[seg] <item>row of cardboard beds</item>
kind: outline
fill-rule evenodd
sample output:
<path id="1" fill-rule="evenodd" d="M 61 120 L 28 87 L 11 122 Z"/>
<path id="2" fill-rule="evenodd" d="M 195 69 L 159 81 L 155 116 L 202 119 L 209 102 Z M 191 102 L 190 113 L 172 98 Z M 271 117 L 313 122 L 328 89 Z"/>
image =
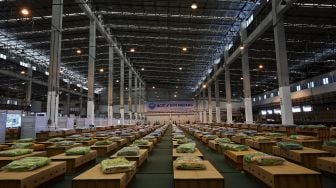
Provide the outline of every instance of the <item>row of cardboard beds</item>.
<path id="1" fill-rule="evenodd" d="M 193 136 L 205 144 L 211 149 L 219 153 L 224 154 L 225 158 L 237 169 L 246 171 L 259 179 L 269 186 L 275 188 L 285 187 L 288 188 L 294 187 L 317 188 L 322 187 L 322 182 L 320 173 L 315 170 L 320 170 L 327 173 L 336 174 L 336 165 L 335 148 L 322 145 L 323 141 L 317 139 L 311 140 L 293 140 L 288 138 L 287 136 L 279 138 L 273 138 L 273 140 L 260 142 L 249 139 L 241 138 L 237 137 L 233 134 L 223 134 L 223 128 L 218 131 L 218 127 L 213 127 L 201 125 L 189 125 L 187 126 L 181 125 L 180 128 Z M 243 159 L 244 155 L 251 154 L 258 152 L 262 152 L 279 156 L 288 159 L 283 165 L 275 166 L 259 166 L 257 165 L 244 163 Z M 223 150 L 217 142 L 213 139 L 207 139 L 210 137 L 205 137 L 204 134 L 212 134 L 222 138 L 229 138 L 234 142 L 246 145 L 250 147 L 247 151 L 237 151 Z M 277 141 L 287 141 L 299 143 L 304 146 L 302 150 L 288 150 L 282 149 L 277 146 Z M 262 136 L 266 132 L 261 132 L 257 134 Z M 238 132 L 244 129 L 236 130 Z M 207 129 L 207 133 L 203 132 Z"/>
<path id="2" fill-rule="evenodd" d="M 117 141 L 115 141 L 110 145 L 97 146 L 93 144 L 98 140 L 103 140 L 109 138 L 95 137 L 95 132 L 91 132 L 93 136 L 91 140 L 79 142 L 73 146 L 65 147 L 57 147 L 53 143 L 45 141 L 36 142 L 34 145 L 34 152 L 30 154 L 14 157 L 0 157 L 0 167 L 4 166 L 12 161 L 27 157 L 40 156 L 49 156 L 52 162 L 48 165 L 28 172 L 14 172 L 0 171 L 0 187 L 13 188 L 31 188 L 46 184 L 52 180 L 57 179 L 67 174 L 72 174 L 82 168 L 86 165 L 95 162 L 97 157 L 108 157 L 113 158 L 117 157 L 116 154 L 110 156 L 110 154 L 130 144 L 135 140 L 143 137 L 158 129 L 161 133 L 160 135 L 148 139 L 149 145 L 139 146 L 140 150 L 139 155 L 135 156 L 126 156 L 125 158 L 133 163 L 138 168 L 141 166 L 155 146 L 161 139 L 167 128 L 167 126 L 149 126 L 141 135 L 139 133 L 124 137 Z M 96 187 L 125 188 L 132 179 L 137 171 L 131 171 L 122 173 L 110 174 L 104 174 L 100 168 L 100 163 L 92 168 L 79 175 L 72 180 L 72 187 L 75 188 Z M 78 144 L 89 146 L 91 147 L 91 151 L 84 155 L 67 156 L 64 152 L 72 147 L 78 146 Z M 2 149 L 6 149 L 13 143 L 7 143 L 1 146 Z"/>

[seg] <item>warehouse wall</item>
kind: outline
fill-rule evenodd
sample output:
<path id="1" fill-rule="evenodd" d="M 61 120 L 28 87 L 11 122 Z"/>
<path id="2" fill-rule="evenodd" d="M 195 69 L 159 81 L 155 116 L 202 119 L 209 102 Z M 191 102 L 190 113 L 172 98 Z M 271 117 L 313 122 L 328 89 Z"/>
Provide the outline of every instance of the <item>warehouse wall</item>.
<path id="1" fill-rule="evenodd" d="M 171 119 L 171 122 L 177 121 L 175 122 L 179 123 L 185 123 L 188 121 L 193 122 L 197 119 L 196 118 L 195 114 L 191 113 L 179 113 L 173 114 L 165 113 L 161 113 L 159 114 L 147 114 L 147 121 L 151 121 L 149 122 L 152 123 L 156 121 L 159 121 L 162 125 L 164 122 L 169 123 Z"/>

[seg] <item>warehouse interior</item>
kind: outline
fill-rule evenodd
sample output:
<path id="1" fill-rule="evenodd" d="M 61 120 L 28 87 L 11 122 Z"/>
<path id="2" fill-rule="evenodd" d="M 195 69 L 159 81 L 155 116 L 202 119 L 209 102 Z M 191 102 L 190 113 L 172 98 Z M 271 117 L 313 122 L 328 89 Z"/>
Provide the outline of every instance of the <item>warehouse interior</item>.
<path id="1" fill-rule="evenodd" d="M 63 187 L 82 188 L 95 186 L 133 188 L 140 187 L 209 188 L 238 187 L 307 188 L 328 188 L 336 186 L 336 1 L 330 0 L 129 0 L 0 0 L 0 187 Z M 80 150 L 79 154 L 70 154 L 73 150 Z"/>

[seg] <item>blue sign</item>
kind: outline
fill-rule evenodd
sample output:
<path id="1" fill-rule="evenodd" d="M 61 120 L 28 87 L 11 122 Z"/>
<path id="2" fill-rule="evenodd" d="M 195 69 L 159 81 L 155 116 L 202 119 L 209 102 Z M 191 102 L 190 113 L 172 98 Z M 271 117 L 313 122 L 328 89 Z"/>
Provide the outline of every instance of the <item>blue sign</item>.
<path id="1" fill-rule="evenodd" d="M 156 105 L 155 103 L 149 103 L 148 107 L 150 108 L 148 109 L 155 109 Z"/>

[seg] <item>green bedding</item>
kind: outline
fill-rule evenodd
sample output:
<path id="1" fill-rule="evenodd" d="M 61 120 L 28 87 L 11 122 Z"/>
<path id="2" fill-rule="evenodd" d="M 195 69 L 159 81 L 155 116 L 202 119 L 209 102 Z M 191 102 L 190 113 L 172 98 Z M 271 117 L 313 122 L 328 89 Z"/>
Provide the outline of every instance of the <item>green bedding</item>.
<path id="1" fill-rule="evenodd" d="M 0 156 L 5 157 L 12 157 L 24 155 L 32 153 L 34 151 L 31 149 L 10 149 L 8 150 L 0 151 Z"/>
<path id="2" fill-rule="evenodd" d="M 299 140 L 316 140 L 316 138 L 312 136 L 300 135 L 293 135 L 289 136 L 290 139 Z"/>
<path id="3" fill-rule="evenodd" d="M 303 149 L 303 146 L 299 144 L 291 142 L 278 142 L 277 145 L 281 148 L 287 150 L 299 150 Z"/>
<path id="4" fill-rule="evenodd" d="M 194 142 L 190 139 L 188 138 L 185 138 L 177 140 L 177 143 L 180 144 L 184 144 Z"/>
<path id="5" fill-rule="evenodd" d="M 245 151 L 249 149 L 249 146 L 239 144 L 225 143 L 220 143 L 219 146 L 225 150 L 236 151 Z"/>
<path id="6" fill-rule="evenodd" d="M 59 141 L 61 142 L 57 142 L 54 144 L 58 147 L 60 147 L 71 146 L 75 144 L 75 142 L 73 141 Z"/>
<path id="7" fill-rule="evenodd" d="M 135 140 L 132 145 L 138 146 L 143 145 L 148 145 L 149 143 L 149 141 L 144 139 L 137 139 L 139 140 Z"/>
<path id="8" fill-rule="evenodd" d="M 329 141 L 325 141 L 324 144 L 325 146 L 336 147 L 336 140 L 333 140 Z"/>
<path id="9" fill-rule="evenodd" d="M 268 137 L 274 138 L 277 137 L 282 137 L 285 135 L 283 133 L 273 132 L 271 133 L 266 133 L 265 136 Z"/>
<path id="10" fill-rule="evenodd" d="M 247 163 L 251 163 L 262 166 L 271 166 L 282 165 L 285 161 L 285 159 L 278 157 L 270 155 L 263 153 L 260 152 L 256 153 L 244 155 L 243 160 Z"/>
<path id="11" fill-rule="evenodd" d="M 52 138 L 47 141 L 51 142 L 58 142 L 66 140 L 65 139 L 61 137 L 54 137 L 56 138 Z"/>
<path id="12" fill-rule="evenodd" d="M 219 137 L 216 135 L 205 135 L 204 137 L 208 139 L 215 139 Z"/>
<path id="13" fill-rule="evenodd" d="M 26 157 L 12 162 L 3 167 L 4 170 L 11 171 L 21 172 L 22 171 L 31 171 L 38 168 L 48 165 L 51 162 L 49 158 L 45 157 Z"/>
<path id="14" fill-rule="evenodd" d="M 32 143 L 17 143 L 13 144 L 10 148 L 13 149 L 19 149 L 17 148 L 24 149 L 28 149 L 33 147 L 35 145 Z"/>
<path id="15" fill-rule="evenodd" d="M 272 140 L 271 139 L 264 136 L 256 136 L 252 137 L 252 140 L 259 142 L 264 142 Z"/>
<path id="16" fill-rule="evenodd" d="M 324 125 L 320 125 L 322 124 L 318 125 L 299 125 L 298 128 L 301 129 L 315 129 L 328 128 Z"/>
<path id="17" fill-rule="evenodd" d="M 250 137 L 246 134 L 243 133 L 239 133 L 235 135 L 235 137 L 242 138 L 248 138 Z"/>
<path id="18" fill-rule="evenodd" d="M 110 159 L 106 159 L 102 161 L 101 160 L 100 166 L 101 164 L 101 168 L 103 172 L 103 173 L 107 174 L 116 173 L 120 173 L 135 170 L 135 165 L 134 165 L 129 161 L 123 157 L 116 157 L 118 158 Z"/>
<path id="19" fill-rule="evenodd" d="M 117 156 L 138 156 L 140 151 L 139 147 L 135 146 L 128 146 L 130 147 L 125 147 L 121 149 L 117 152 Z"/>
<path id="20" fill-rule="evenodd" d="M 176 149 L 177 153 L 194 153 L 196 150 L 196 144 L 194 143 L 186 143 L 188 144 L 183 144 L 178 146 Z"/>
<path id="21" fill-rule="evenodd" d="M 114 142 L 107 140 L 100 140 L 102 141 L 98 141 L 94 144 L 97 146 L 110 145 Z"/>
<path id="22" fill-rule="evenodd" d="M 179 157 L 175 160 L 176 164 L 176 169 L 183 170 L 202 170 L 206 169 L 206 168 L 202 159 L 198 157 L 194 156 L 182 156 L 184 157 Z"/>
<path id="23" fill-rule="evenodd" d="M 24 138 L 22 139 L 16 140 L 17 143 L 29 142 L 33 142 L 35 140 L 32 138 Z"/>
<path id="24" fill-rule="evenodd" d="M 185 138 L 185 135 L 174 135 L 173 138 L 176 139 L 181 139 Z"/>
<path id="25" fill-rule="evenodd" d="M 119 137 L 114 136 L 110 138 L 109 139 L 109 140 L 114 141 L 118 141 L 122 139 L 123 138 Z"/>
<path id="26" fill-rule="evenodd" d="M 234 143 L 228 138 L 217 138 L 215 139 L 216 143 Z"/>
<path id="27" fill-rule="evenodd" d="M 76 138 L 76 141 L 90 141 L 91 139 L 91 137 L 80 137 Z"/>
<path id="28" fill-rule="evenodd" d="M 67 155 L 83 155 L 87 154 L 91 151 L 90 147 L 82 146 L 78 146 L 80 147 L 76 147 L 66 150 L 65 153 Z"/>

